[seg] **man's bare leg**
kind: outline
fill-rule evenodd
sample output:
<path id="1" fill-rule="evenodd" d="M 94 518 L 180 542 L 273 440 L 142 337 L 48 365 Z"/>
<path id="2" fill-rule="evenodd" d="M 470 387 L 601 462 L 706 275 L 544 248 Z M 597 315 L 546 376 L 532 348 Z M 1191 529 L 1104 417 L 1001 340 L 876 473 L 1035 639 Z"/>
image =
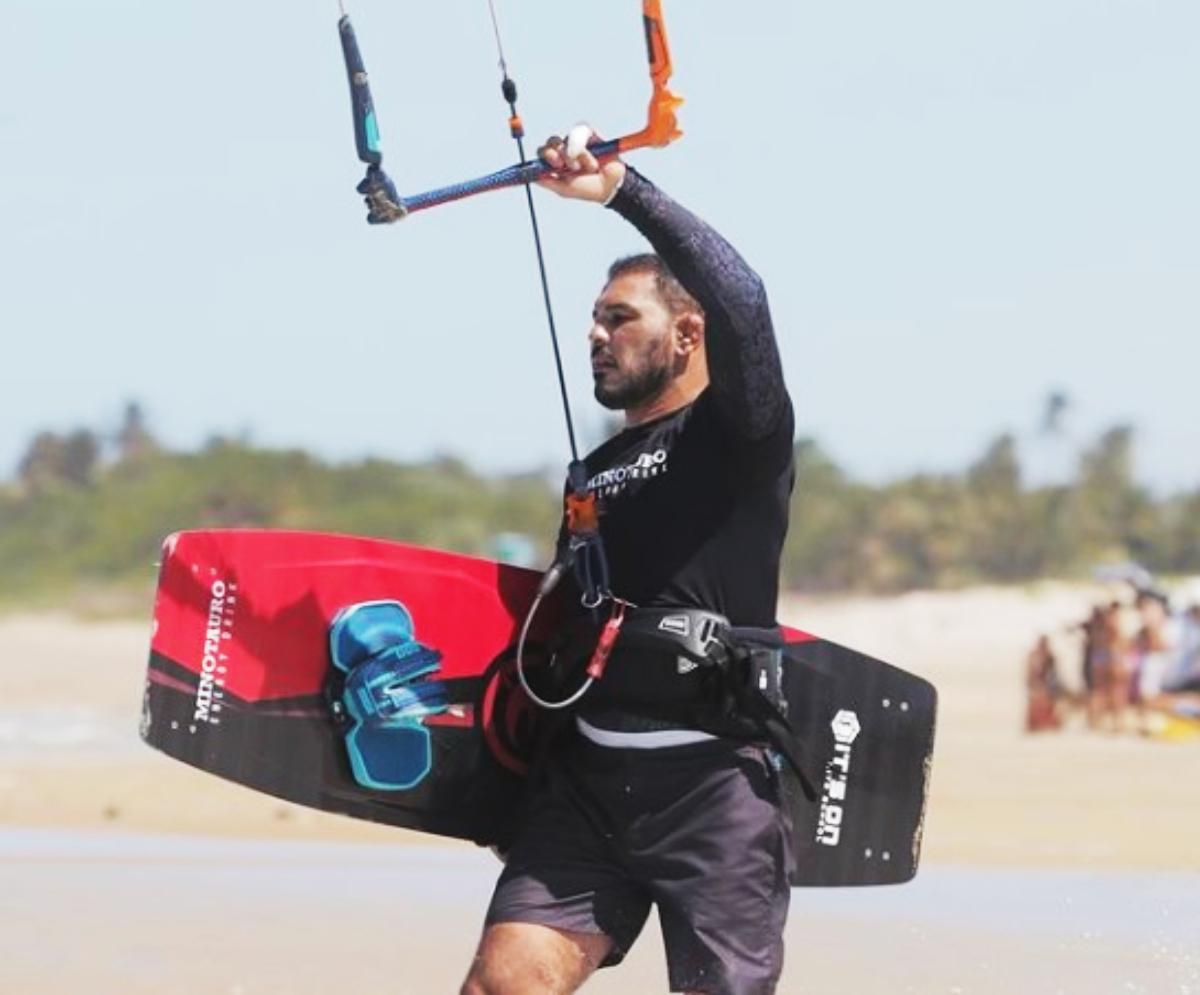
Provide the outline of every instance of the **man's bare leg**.
<path id="1" fill-rule="evenodd" d="M 611 950 L 612 942 L 606 935 L 563 931 L 540 925 L 523 923 L 499 923 L 486 928 L 460 995 L 569 995 L 577 990 L 598 967 Z"/>

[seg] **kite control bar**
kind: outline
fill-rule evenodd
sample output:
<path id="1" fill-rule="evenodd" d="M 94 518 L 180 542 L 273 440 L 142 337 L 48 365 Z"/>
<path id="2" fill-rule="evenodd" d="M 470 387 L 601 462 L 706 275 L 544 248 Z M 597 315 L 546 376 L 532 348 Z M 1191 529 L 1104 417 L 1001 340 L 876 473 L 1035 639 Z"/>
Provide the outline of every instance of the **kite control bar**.
<path id="1" fill-rule="evenodd" d="M 494 190 L 530 184 L 552 171 L 542 160 L 520 163 L 480 177 L 401 198 L 383 168 L 378 126 L 365 67 L 349 17 L 343 13 L 338 23 L 350 86 L 358 157 L 368 165 L 367 175 L 356 189 L 366 198 L 370 211 L 367 221 L 378 224 L 397 221 L 411 213 Z M 635 149 L 649 146 L 662 147 L 681 137 L 674 110 L 683 102 L 667 85 L 673 71 L 664 27 L 660 0 L 642 0 L 643 18 L 652 87 L 646 125 L 639 131 L 614 139 L 600 141 L 590 146 L 591 153 L 598 159 L 608 158 Z"/>

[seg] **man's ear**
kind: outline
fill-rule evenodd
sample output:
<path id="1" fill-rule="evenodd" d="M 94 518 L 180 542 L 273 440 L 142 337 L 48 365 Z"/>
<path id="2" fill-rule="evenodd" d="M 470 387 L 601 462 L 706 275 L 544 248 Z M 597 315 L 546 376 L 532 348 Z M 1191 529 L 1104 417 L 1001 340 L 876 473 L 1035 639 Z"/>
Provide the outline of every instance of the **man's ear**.
<path id="1" fill-rule="evenodd" d="M 703 316 L 693 311 L 686 311 L 675 318 L 675 349 L 681 355 L 688 355 L 703 347 L 704 342 L 705 321 Z"/>

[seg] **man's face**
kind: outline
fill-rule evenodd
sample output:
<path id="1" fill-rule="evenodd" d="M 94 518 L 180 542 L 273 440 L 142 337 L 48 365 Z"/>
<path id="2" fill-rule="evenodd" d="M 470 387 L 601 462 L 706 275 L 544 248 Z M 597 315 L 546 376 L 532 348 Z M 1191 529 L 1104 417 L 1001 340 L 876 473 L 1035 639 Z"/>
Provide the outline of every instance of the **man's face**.
<path id="1" fill-rule="evenodd" d="M 658 294 L 654 275 L 649 272 L 632 272 L 618 276 L 605 286 L 593 308 L 593 323 L 589 334 L 595 398 L 605 407 L 615 410 L 626 410 L 640 406 L 653 399 L 670 382 L 674 368 L 674 321 L 665 303 Z"/>

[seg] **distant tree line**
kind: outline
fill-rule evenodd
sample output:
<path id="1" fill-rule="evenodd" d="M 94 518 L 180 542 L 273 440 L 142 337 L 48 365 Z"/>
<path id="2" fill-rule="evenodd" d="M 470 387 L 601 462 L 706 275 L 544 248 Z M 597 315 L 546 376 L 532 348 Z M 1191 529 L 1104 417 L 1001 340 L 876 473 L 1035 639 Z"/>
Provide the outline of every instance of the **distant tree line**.
<path id="1" fill-rule="evenodd" d="M 1129 425 L 1110 428 L 1081 454 L 1071 480 L 1053 485 L 1027 486 L 1023 481 L 1015 437 L 1001 434 L 964 472 L 938 475 L 920 474 L 873 487 L 850 480 L 812 440 L 797 443 L 797 477 L 791 531 L 785 551 L 784 572 L 788 585 L 808 589 L 894 591 L 985 582 L 1007 583 L 1084 574 L 1099 562 L 1135 560 L 1157 574 L 1200 573 L 1200 490 L 1158 499 L 1134 478 L 1134 431 Z"/>
<path id="2" fill-rule="evenodd" d="M 377 459 L 331 464 L 303 451 L 262 450 L 243 440 L 214 437 L 197 452 L 172 452 L 156 441 L 139 406 L 128 405 L 117 433 L 109 438 L 88 429 L 38 433 L 29 443 L 13 483 L 0 486 L 0 594 L 10 598 L 76 584 L 150 580 L 162 537 L 181 528 L 246 526 L 326 530 L 391 538 L 481 555 L 493 555 L 498 534 L 518 532 L 532 537 L 547 560 L 558 525 L 561 482 L 547 472 L 484 477 L 452 457 L 408 465 Z M 1028 486 L 1023 480 L 1016 442 L 1009 434 L 996 438 L 962 473 L 915 475 L 876 486 L 852 479 L 813 440 L 798 440 L 791 529 L 783 557 L 784 585 L 801 591 L 888 591 L 1080 575 L 1101 560 L 1135 559 L 1156 573 L 1200 573 L 1200 490 L 1157 498 L 1133 478 L 1134 432 L 1128 425 L 1111 428 L 1081 454 L 1072 480 L 1054 485 Z"/>

